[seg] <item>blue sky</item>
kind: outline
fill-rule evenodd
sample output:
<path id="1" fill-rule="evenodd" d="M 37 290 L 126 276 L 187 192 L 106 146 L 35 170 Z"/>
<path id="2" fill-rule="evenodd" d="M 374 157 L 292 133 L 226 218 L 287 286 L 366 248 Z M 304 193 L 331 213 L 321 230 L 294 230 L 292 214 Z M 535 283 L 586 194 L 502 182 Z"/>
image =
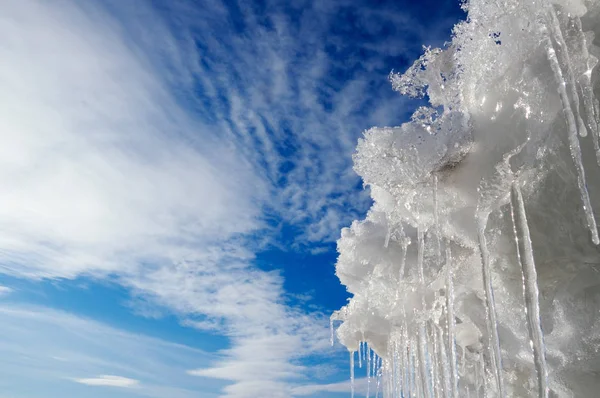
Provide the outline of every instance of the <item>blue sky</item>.
<path id="1" fill-rule="evenodd" d="M 59 397 L 286 397 L 295 396 L 334 397 L 348 391 L 347 354 L 341 346 L 329 347 L 329 314 L 346 302 L 347 294 L 334 275 L 335 244 L 340 228 L 363 216 L 370 198 L 352 169 L 352 153 L 363 130 L 373 126 L 398 125 L 407 119 L 418 103 L 393 93 L 386 77 L 392 69 L 403 70 L 419 56 L 423 45 L 441 46 L 462 14 L 456 1 L 128 1 L 21 0 L 4 3 L 0 19 L 0 181 L 0 332 L 0 398 Z"/>

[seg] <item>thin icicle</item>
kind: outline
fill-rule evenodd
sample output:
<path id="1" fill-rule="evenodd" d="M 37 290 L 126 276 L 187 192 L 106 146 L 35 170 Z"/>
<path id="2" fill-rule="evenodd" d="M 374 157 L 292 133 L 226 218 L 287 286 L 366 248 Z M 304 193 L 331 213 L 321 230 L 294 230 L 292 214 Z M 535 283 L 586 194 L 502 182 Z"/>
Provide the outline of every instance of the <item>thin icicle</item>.
<path id="1" fill-rule="evenodd" d="M 442 389 L 440 380 L 439 363 L 439 342 L 437 337 L 436 329 L 436 325 L 431 322 L 431 333 L 433 344 L 432 366 L 433 374 L 434 392 L 436 397 L 442 397 Z"/>
<path id="2" fill-rule="evenodd" d="M 362 361 L 364 348 L 365 342 L 363 341 L 362 340 L 359 344 L 358 358 L 359 362 L 359 368 L 362 368 Z M 363 338 L 364 340 L 364 336 L 363 334 Z"/>
<path id="3" fill-rule="evenodd" d="M 415 385 L 414 362 L 412 352 L 412 344 L 409 342 L 406 349 L 407 367 L 407 384 L 406 388 L 407 392 L 405 396 L 412 397 L 415 390 L 414 385 Z"/>
<path id="4" fill-rule="evenodd" d="M 351 351 L 350 354 L 350 370 L 351 390 L 351 398 L 354 398 L 355 386 L 354 367 L 354 351 Z"/>
<path id="5" fill-rule="evenodd" d="M 366 352 L 366 363 L 367 383 L 367 393 L 366 397 L 368 398 L 370 395 L 371 372 L 371 351 L 369 347 Z"/>
<path id="6" fill-rule="evenodd" d="M 406 396 L 411 397 L 415 394 L 415 378 L 416 380 L 415 373 L 414 360 L 412 347 L 412 343 L 408 342 L 406 349 L 407 367 L 407 391 Z"/>
<path id="7" fill-rule="evenodd" d="M 597 245 L 600 243 L 596 222 L 593 212 L 587 186 L 580 145 L 577 133 L 577 127 L 574 114 L 570 104 L 569 98 L 565 87 L 566 85 L 557 56 L 552 44 L 551 38 L 547 34 L 546 41 L 546 46 L 547 56 L 554 74 L 567 123 L 567 128 L 570 152 L 576 168 L 578 185 L 589 230 L 592 236 L 593 243 Z M 554 30 L 558 29 L 554 25 L 558 23 L 553 7 L 551 6 L 550 18 L 552 21 L 549 25 Z M 546 28 L 542 26 L 542 32 L 547 32 Z"/>
<path id="8" fill-rule="evenodd" d="M 421 380 L 423 395 L 428 398 L 433 398 L 432 384 L 429 369 L 429 365 L 428 354 L 426 329 L 424 324 L 422 324 L 419 329 L 418 338 L 418 343 L 419 365 L 419 369 Z"/>
<path id="9" fill-rule="evenodd" d="M 408 246 L 410 244 L 410 240 L 405 236 L 404 229 L 401 222 L 400 226 L 401 244 L 401 260 L 399 274 L 399 280 L 403 280 L 405 275 L 406 258 L 407 254 Z"/>
<path id="10" fill-rule="evenodd" d="M 600 166 L 600 147 L 598 126 L 597 119 L 598 114 L 594 102 L 594 95 L 591 80 L 591 72 L 597 62 L 597 59 L 591 57 L 588 51 L 587 44 L 583 31 L 580 17 L 575 17 L 571 19 L 575 33 L 579 42 L 579 49 L 581 52 L 581 56 L 585 61 L 585 71 L 581 73 L 578 80 L 579 86 L 582 92 L 584 106 L 587 116 L 586 121 L 587 121 L 586 125 L 592 136 L 597 162 Z M 590 62 L 591 59 L 595 59 L 592 65 Z"/>
<path id="11" fill-rule="evenodd" d="M 388 230 L 385 239 L 384 244 L 384 248 L 388 248 L 391 235 L 391 231 L 389 226 L 388 225 Z"/>
<path id="12" fill-rule="evenodd" d="M 423 396 L 421 395 L 422 389 L 422 381 L 420 376 L 420 372 L 418 370 L 420 365 L 418 358 L 418 347 L 415 347 L 415 345 L 419 345 L 414 341 L 411 341 L 410 346 L 411 350 L 410 354 L 411 364 L 411 378 L 412 376 L 411 385 L 411 395 L 418 397 Z"/>
<path id="13" fill-rule="evenodd" d="M 552 4 L 547 5 L 548 13 L 548 23 L 553 38 L 561 49 L 559 55 L 562 61 L 558 63 L 562 65 L 567 80 L 563 80 L 560 82 L 564 82 L 565 93 L 567 84 L 573 101 L 573 106 L 569 105 L 574 117 L 574 121 L 576 121 L 576 127 L 580 135 L 583 137 L 587 136 L 587 131 L 579 110 L 580 106 L 580 103 L 571 60 L 570 61 L 569 49 L 564 39 L 556 11 Z"/>
<path id="14" fill-rule="evenodd" d="M 408 346 L 404 346 L 402 354 L 402 384 L 401 386 L 402 396 L 409 397 L 411 394 L 411 388 L 412 384 L 411 377 L 411 370 L 410 365 L 409 350 Z"/>
<path id="15" fill-rule="evenodd" d="M 389 348 L 393 351 L 388 351 L 388 357 L 391 356 L 392 364 L 391 374 L 392 384 L 391 388 L 388 387 L 388 396 L 392 395 L 393 396 L 398 396 L 399 387 L 400 361 L 399 354 L 398 343 L 395 339 Z M 388 372 L 388 378 L 390 375 Z"/>
<path id="16" fill-rule="evenodd" d="M 517 248 L 518 260 L 522 268 L 523 283 L 529 331 L 533 349 L 534 358 L 538 379 L 539 398 L 548 398 L 548 373 L 546 364 L 544 340 L 541 325 L 539 301 L 539 292 L 537 282 L 537 274 L 535 266 L 532 246 L 522 194 L 518 184 L 514 182 L 511 191 L 511 214 L 513 222 L 513 226 Z"/>
<path id="17" fill-rule="evenodd" d="M 439 353 L 440 355 L 440 361 L 442 365 L 442 369 L 444 392 L 444 397 L 455 397 L 452 393 L 451 380 L 449 366 L 449 360 L 447 355 L 441 327 L 436 327 L 436 331 L 440 345 L 440 349 Z"/>
<path id="18" fill-rule="evenodd" d="M 448 347 L 450 355 L 449 359 L 450 365 L 450 389 L 451 397 L 456 398 L 458 397 L 458 378 L 456 353 L 455 332 L 454 298 L 453 271 L 451 248 L 449 242 L 446 242 L 446 248 L 445 252 L 446 258 L 446 318 L 448 334 Z"/>
<path id="19" fill-rule="evenodd" d="M 417 240 L 418 238 L 417 247 L 418 254 L 417 261 L 417 266 L 419 281 L 420 283 L 424 283 L 424 235 L 423 228 L 420 223 L 417 228 Z"/>
<path id="20" fill-rule="evenodd" d="M 431 397 L 434 398 L 436 397 L 436 379 L 437 375 L 435 365 L 435 355 L 433 355 L 436 347 L 433 347 L 433 339 L 429 329 L 426 324 L 425 328 L 427 345 L 426 346 L 426 354 L 427 364 L 429 372 L 429 385 Z"/>
<path id="21" fill-rule="evenodd" d="M 403 333 L 404 344 L 402 348 L 402 365 L 401 363 L 402 369 L 402 382 L 401 389 L 403 397 L 409 397 L 411 393 L 411 389 L 410 384 L 411 383 L 410 374 L 409 352 L 407 330 L 404 326 Z"/>
<path id="22" fill-rule="evenodd" d="M 466 351 L 465 347 L 460 347 L 462 348 L 461 361 L 461 371 L 460 373 L 464 375 L 466 374 Z"/>
<path id="23" fill-rule="evenodd" d="M 505 397 L 502 370 L 502 362 L 496 314 L 496 310 L 491 279 L 490 258 L 485 235 L 485 229 L 487 224 L 488 214 L 479 217 L 477 221 L 478 223 L 478 230 L 480 250 L 482 261 L 482 267 L 483 285 L 485 293 L 486 301 L 487 325 L 490 342 L 490 351 L 492 358 L 491 364 L 493 373 L 497 383 L 499 396 Z"/>
<path id="24" fill-rule="evenodd" d="M 400 356 L 401 356 L 400 350 L 398 347 L 398 342 L 394 340 L 394 350 L 392 360 L 393 358 L 393 364 L 394 368 L 393 369 L 392 376 L 394 380 L 391 391 L 391 395 L 386 396 L 392 396 L 396 397 L 400 395 L 400 391 L 401 383 L 400 385 L 401 370 L 402 370 L 400 362 L 401 360 Z"/>
<path id="25" fill-rule="evenodd" d="M 438 191 L 438 178 L 437 174 L 433 174 L 433 205 L 434 211 L 433 209 L 434 221 L 434 228 L 436 239 L 436 258 L 440 260 L 441 252 L 440 227 L 439 222 L 439 214 Z"/>
<path id="26" fill-rule="evenodd" d="M 388 249 L 390 239 L 391 237 L 392 229 L 391 222 L 392 224 L 391 219 L 389 215 L 387 215 L 387 231 L 384 243 L 384 248 Z"/>
<path id="27" fill-rule="evenodd" d="M 378 357 L 378 362 L 376 378 L 377 382 L 376 383 L 376 391 L 375 398 L 378 398 L 379 396 L 380 387 L 381 383 L 382 373 L 383 359 L 380 357 Z"/>
<path id="28" fill-rule="evenodd" d="M 597 98 L 593 100 L 594 112 L 594 121 L 597 127 L 597 131 L 598 135 L 594 138 L 594 147 L 596 154 L 597 163 L 600 167 L 600 103 Z"/>
<path id="29" fill-rule="evenodd" d="M 374 350 L 373 352 L 372 365 L 372 375 L 373 383 L 377 384 L 377 371 L 378 357 Z"/>
<path id="30" fill-rule="evenodd" d="M 596 97 L 593 102 L 594 102 L 594 109 L 596 117 L 596 123 L 598 126 L 600 131 L 600 102 Z"/>
<path id="31" fill-rule="evenodd" d="M 384 388 L 383 397 L 393 397 L 398 396 L 397 381 L 397 369 L 396 367 L 398 363 L 397 350 L 397 344 L 394 344 L 394 351 L 392 363 L 392 369 L 390 375 L 390 369 L 386 367 L 386 372 L 384 372 Z M 389 359 L 388 359 L 385 366 L 389 366 Z"/>

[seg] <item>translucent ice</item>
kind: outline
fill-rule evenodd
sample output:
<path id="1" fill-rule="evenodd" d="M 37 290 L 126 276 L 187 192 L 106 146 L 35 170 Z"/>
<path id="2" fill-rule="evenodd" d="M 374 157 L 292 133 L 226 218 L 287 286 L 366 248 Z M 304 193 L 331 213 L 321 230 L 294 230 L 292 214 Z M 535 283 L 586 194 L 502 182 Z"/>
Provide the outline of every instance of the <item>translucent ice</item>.
<path id="1" fill-rule="evenodd" d="M 366 218 L 343 230 L 338 245 L 337 276 L 353 296 L 347 305 L 332 315 L 338 340 L 352 352 L 368 346 L 367 372 L 375 379 L 384 397 L 596 397 L 600 388 L 600 256 L 596 219 L 600 206 L 599 72 L 596 66 L 600 55 L 600 0 L 470 0 L 464 3 L 469 18 L 454 27 L 452 42 L 442 49 L 429 49 L 403 74 L 390 75 L 393 88 L 406 96 L 426 96 L 432 106 L 418 108 L 409 122 L 395 128 L 374 128 L 364 133 L 354 157 L 355 169 L 370 188 L 374 203 Z"/>

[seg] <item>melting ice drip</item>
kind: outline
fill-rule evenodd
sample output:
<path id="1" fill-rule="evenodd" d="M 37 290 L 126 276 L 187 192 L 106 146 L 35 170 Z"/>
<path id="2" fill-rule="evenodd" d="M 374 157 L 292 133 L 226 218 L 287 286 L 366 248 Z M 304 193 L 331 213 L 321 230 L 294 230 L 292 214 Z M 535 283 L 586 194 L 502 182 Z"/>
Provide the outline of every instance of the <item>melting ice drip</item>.
<path id="1" fill-rule="evenodd" d="M 395 128 L 375 128 L 367 131 L 356 149 L 355 169 L 370 188 L 374 203 L 366 218 L 343 230 L 338 245 L 337 275 L 354 298 L 331 317 L 339 341 L 351 351 L 351 374 L 354 379 L 356 357 L 368 376 L 369 395 L 389 397 L 591 397 L 600 396 L 600 261 L 599 240 L 593 204 L 600 200 L 599 77 L 596 66 L 600 50 L 600 1 L 577 0 L 470 0 L 464 4 L 469 18 L 454 27 L 453 40 L 445 49 L 429 49 L 405 74 L 391 74 L 392 86 L 404 95 L 428 97 L 431 106 L 418 109 L 410 122 Z"/>

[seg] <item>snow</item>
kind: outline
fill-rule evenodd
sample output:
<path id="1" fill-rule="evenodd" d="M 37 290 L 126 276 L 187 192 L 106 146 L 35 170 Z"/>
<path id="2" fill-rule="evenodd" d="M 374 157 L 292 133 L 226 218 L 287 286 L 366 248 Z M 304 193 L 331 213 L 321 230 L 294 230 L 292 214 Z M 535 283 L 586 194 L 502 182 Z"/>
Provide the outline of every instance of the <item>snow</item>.
<path id="1" fill-rule="evenodd" d="M 371 395 L 390 397 L 596 397 L 600 381 L 595 375 L 600 369 L 600 272 L 599 239 L 595 212 L 600 210 L 599 77 L 597 63 L 600 52 L 600 2 L 596 0 L 470 0 L 464 4 L 469 18 L 454 27 L 452 42 L 442 49 L 429 49 L 403 74 L 390 74 L 391 86 L 404 95 L 428 98 L 430 106 L 418 108 L 409 122 L 398 127 L 369 129 L 359 141 L 354 159 L 355 170 L 370 188 L 374 203 L 366 218 L 342 230 L 336 274 L 353 296 L 347 305 L 332 315 L 336 339 L 366 362 Z"/>

